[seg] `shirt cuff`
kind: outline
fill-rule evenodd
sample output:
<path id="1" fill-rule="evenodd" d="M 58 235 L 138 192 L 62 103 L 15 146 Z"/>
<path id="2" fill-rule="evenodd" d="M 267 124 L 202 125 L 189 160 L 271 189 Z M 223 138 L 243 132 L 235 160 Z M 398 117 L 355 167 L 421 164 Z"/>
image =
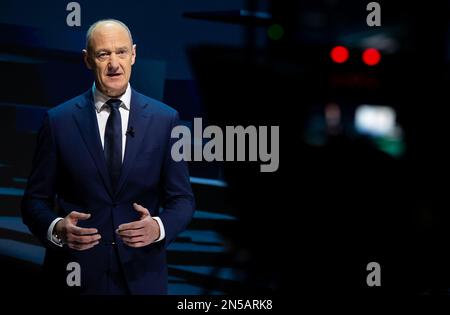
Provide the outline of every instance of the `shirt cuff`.
<path id="1" fill-rule="evenodd" d="M 165 237 L 165 231 L 164 226 L 160 218 L 158 217 L 151 217 L 156 221 L 157 221 L 158 224 L 160 229 L 160 234 L 159 238 L 154 241 L 155 242 L 153 243 L 158 242 L 164 239 Z"/>
<path id="2" fill-rule="evenodd" d="M 59 217 L 54 220 L 53 220 L 48 229 L 47 234 L 47 239 L 52 243 L 60 247 L 63 247 L 63 243 L 62 240 L 61 240 L 56 237 L 55 236 L 53 232 L 55 225 L 61 220 L 63 220 L 63 218 Z"/>

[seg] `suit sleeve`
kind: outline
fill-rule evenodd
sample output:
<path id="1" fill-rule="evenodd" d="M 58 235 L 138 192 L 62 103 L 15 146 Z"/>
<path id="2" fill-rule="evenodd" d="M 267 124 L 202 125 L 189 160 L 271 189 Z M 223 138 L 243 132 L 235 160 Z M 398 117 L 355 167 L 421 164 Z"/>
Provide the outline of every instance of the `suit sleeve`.
<path id="1" fill-rule="evenodd" d="M 190 221 L 194 213 L 195 203 L 193 194 L 190 183 L 188 167 L 186 161 L 175 162 L 171 156 L 171 149 L 176 140 L 170 137 L 171 131 L 175 126 L 179 125 L 179 117 L 177 112 L 172 119 L 171 128 L 169 131 L 169 144 L 167 150 L 162 172 L 163 198 L 162 202 L 163 210 L 159 216 L 163 223 L 166 235 L 164 242 L 166 247 L 175 239 L 178 234 L 184 230 Z"/>
<path id="2" fill-rule="evenodd" d="M 46 114 L 43 124 L 40 129 L 38 134 L 36 147 L 33 159 L 32 168 L 21 204 L 21 208 L 23 221 L 34 235 L 47 247 L 54 246 L 47 240 L 47 232 L 50 225 L 57 217 L 53 210 L 56 186 L 57 155 L 54 135 L 52 131 L 50 119 L 48 114 Z"/>

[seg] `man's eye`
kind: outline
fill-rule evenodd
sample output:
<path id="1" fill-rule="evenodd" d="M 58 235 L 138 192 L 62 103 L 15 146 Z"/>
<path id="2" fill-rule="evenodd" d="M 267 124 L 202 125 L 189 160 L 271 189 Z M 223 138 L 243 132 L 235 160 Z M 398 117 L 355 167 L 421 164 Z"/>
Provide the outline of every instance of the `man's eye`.
<path id="1" fill-rule="evenodd" d="M 107 56 L 107 53 L 99 53 L 98 56 L 99 58 L 103 58 Z"/>

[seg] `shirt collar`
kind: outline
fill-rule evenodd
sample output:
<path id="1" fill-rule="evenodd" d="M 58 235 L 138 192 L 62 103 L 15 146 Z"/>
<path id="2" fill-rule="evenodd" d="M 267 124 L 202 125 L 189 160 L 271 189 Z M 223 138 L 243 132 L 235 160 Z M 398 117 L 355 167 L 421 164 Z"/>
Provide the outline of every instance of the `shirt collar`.
<path id="1" fill-rule="evenodd" d="M 95 107 L 97 112 L 100 112 L 107 101 L 112 98 L 107 96 L 101 92 L 96 88 L 95 81 L 92 87 L 92 88 L 92 89 L 94 100 Z M 127 110 L 130 110 L 131 100 L 131 88 L 129 82 L 126 90 L 125 93 L 118 98 L 122 101 L 121 107 Z"/>

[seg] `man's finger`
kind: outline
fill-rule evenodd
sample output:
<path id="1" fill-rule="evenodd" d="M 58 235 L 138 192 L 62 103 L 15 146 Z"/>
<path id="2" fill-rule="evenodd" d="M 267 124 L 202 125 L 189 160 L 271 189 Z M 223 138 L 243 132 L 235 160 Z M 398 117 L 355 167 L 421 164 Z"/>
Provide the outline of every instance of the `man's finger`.
<path id="1" fill-rule="evenodd" d="M 83 244 L 72 243 L 68 243 L 68 247 L 75 250 L 81 251 L 89 249 L 99 244 L 99 241 L 96 241 L 96 242 L 88 244 L 83 245 Z"/>
<path id="2" fill-rule="evenodd" d="M 140 228 L 142 229 L 136 229 L 122 230 L 118 230 L 118 234 L 121 236 L 131 237 L 144 235 L 144 229 Z"/>
<path id="3" fill-rule="evenodd" d="M 72 211 L 69 215 L 70 218 L 74 220 L 86 220 L 90 218 L 91 214 L 78 212 L 76 211 Z"/>
<path id="4" fill-rule="evenodd" d="M 71 226 L 68 230 L 69 233 L 72 233 L 76 235 L 89 235 L 98 233 L 98 230 L 94 228 L 84 228 L 78 227 L 74 225 L 75 226 Z"/>
<path id="5" fill-rule="evenodd" d="M 137 247 L 142 247 L 146 245 L 146 243 L 142 242 L 130 243 L 132 242 L 126 242 L 124 243 L 130 247 L 139 248 Z"/>
<path id="6" fill-rule="evenodd" d="M 147 209 L 140 205 L 136 203 L 133 203 L 133 205 L 134 209 L 140 213 L 141 213 L 141 219 L 145 218 L 145 217 L 149 216 L 151 217 L 150 213 Z"/>
<path id="7" fill-rule="evenodd" d="M 69 234 L 67 237 L 67 241 L 70 242 L 76 242 L 80 244 L 87 244 L 92 243 L 101 239 L 101 237 L 99 234 L 86 236 L 80 236 L 73 234 Z"/>
<path id="8" fill-rule="evenodd" d="M 133 243 L 144 242 L 146 241 L 146 237 L 143 235 L 139 236 L 131 237 L 122 237 L 123 241 L 127 243 Z"/>
<path id="9" fill-rule="evenodd" d="M 67 243 L 68 247 L 69 247 L 76 250 L 85 250 L 93 247 L 99 244 L 99 241 L 97 241 L 87 244 L 82 244 L 75 242 L 73 242 Z"/>
<path id="10" fill-rule="evenodd" d="M 132 222 L 119 225 L 118 230 L 119 232 L 122 231 L 126 230 L 139 229 L 144 227 L 145 226 L 145 222 L 141 221 L 136 221 Z"/>

